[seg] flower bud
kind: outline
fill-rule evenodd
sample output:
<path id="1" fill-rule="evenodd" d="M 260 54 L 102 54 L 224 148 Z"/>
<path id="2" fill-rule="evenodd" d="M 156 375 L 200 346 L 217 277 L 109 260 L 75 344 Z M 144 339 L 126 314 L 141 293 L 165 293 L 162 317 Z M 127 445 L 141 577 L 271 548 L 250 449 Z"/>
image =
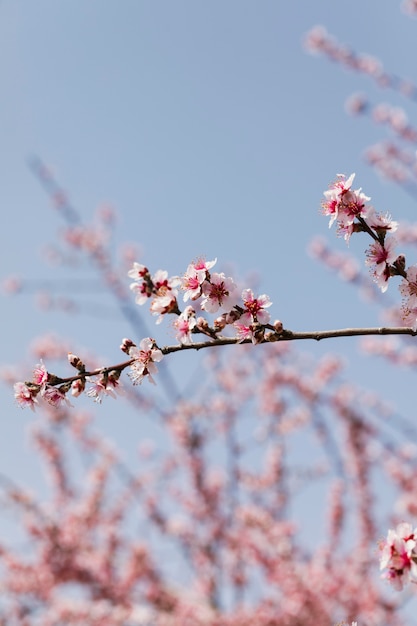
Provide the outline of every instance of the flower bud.
<path id="1" fill-rule="evenodd" d="M 401 275 L 403 275 L 405 271 L 406 260 L 404 255 L 399 255 L 393 264 L 400 274 Z"/>
<path id="2" fill-rule="evenodd" d="M 136 346 L 136 345 L 132 340 L 125 338 L 124 338 L 120 347 L 121 350 L 128 355 L 131 348 Z"/>
<path id="3" fill-rule="evenodd" d="M 75 397 L 77 397 L 83 393 L 85 389 L 85 379 L 78 379 L 74 381 L 73 380 L 71 387 L 71 394 Z"/>
<path id="4" fill-rule="evenodd" d="M 226 315 L 226 320 L 227 324 L 232 324 L 237 321 L 241 317 L 242 313 L 242 311 L 240 311 L 235 308 L 228 313 L 224 315 Z"/>
<path id="5" fill-rule="evenodd" d="M 223 315 L 215 319 L 214 324 L 214 328 L 216 331 L 220 331 L 224 329 L 227 323 L 226 320 L 224 313 Z"/>
<path id="6" fill-rule="evenodd" d="M 85 366 L 84 364 L 79 357 L 71 353 L 68 353 L 68 360 L 71 365 L 79 371 L 82 372 L 86 371 L 85 370 Z"/>
<path id="7" fill-rule="evenodd" d="M 281 321 L 279 320 L 275 320 L 273 324 L 274 329 L 277 334 L 281 334 L 283 331 L 283 325 Z"/>
<path id="8" fill-rule="evenodd" d="M 254 323 L 252 326 L 253 330 L 253 340 L 252 340 L 254 344 L 258 344 L 264 341 L 265 330 L 263 326 L 258 323 Z"/>
<path id="9" fill-rule="evenodd" d="M 209 329 L 209 325 L 206 319 L 200 316 L 196 319 L 197 324 L 196 324 L 198 329 L 204 332 L 208 330 Z"/>
<path id="10" fill-rule="evenodd" d="M 118 381 L 121 375 L 121 371 L 119 370 L 111 370 L 108 375 L 108 381 L 112 383 L 114 383 Z"/>

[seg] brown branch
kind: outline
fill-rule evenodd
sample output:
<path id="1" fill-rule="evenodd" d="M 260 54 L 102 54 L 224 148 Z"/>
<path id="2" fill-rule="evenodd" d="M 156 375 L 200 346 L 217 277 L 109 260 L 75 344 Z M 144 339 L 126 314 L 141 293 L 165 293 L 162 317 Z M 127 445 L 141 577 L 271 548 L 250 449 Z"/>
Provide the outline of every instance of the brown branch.
<path id="1" fill-rule="evenodd" d="M 283 329 L 281 332 L 271 332 L 259 343 L 264 344 L 276 342 L 304 340 L 311 339 L 317 341 L 325 339 L 344 337 L 376 335 L 402 335 L 417 336 L 417 331 L 409 327 L 372 327 L 370 328 L 352 328 L 318 331 L 313 331 L 295 332 Z M 67 385 L 69 390 L 69 385 L 76 380 L 89 378 L 100 375 L 107 374 L 113 371 L 121 372 L 133 363 L 136 359 L 132 358 L 124 362 L 113 365 L 107 366 L 89 371 L 85 370 L 71 377 L 62 378 L 50 373 L 49 375 L 48 386 Z M 197 350 L 219 346 L 242 344 L 250 344 L 253 342 L 249 339 L 241 340 L 231 337 L 219 337 L 207 341 L 160 347 L 161 352 L 165 355 L 188 350 Z M 27 385 L 32 388 L 41 388 L 36 383 L 26 382 Z M 266 324 L 266 328 L 272 328 L 274 327 Z"/>
<path id="2" fill-rule="evenodd" d="M 290 341 L 312 339 L 318 341 L 324 339 L 355 336 L 380 335 L 406 335 L 417 336 L 417 331 L 409 327 L 383 327 L 375 328 L 350 328 L 331 330 L 295 332 L 287 330 L 283 330 L 280 334 L 272 334 L 272 337 L 266 339 L 260 342 L 261 344 L 280 341 Z M 250 339 L 246 339 L 242 341 L 236 338 L 220 337 L 211 341 L 171 346 L 166 346 L 160 349 L 164 355 L 185 350 L 199 350 L 203 348 L 226 345 L 243 344 L 252 343 Z"/>

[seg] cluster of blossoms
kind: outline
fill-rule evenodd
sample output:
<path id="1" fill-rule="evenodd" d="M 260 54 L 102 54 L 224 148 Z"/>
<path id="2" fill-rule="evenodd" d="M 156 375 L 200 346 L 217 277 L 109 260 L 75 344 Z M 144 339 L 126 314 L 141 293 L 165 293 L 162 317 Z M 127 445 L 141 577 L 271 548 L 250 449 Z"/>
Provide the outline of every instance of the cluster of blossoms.
<path id="1" fill-rule="evenodd" d="M 182 344 L 192 344 L 192 334 L 199 333 L 215 338 L 228 325 L 234 328 L 238 341 L 251 340 L 254 344 L 263 341 L 265 337 L 265 327 L 270 323 L 270 316 L 266 310 L 272 303 L 267 295 L 256 297 L 250 289 L 244 289 L 241 295 L 242 304 L 237 304 L 239 291 L 233 279 L 222 273 L 210 272 L 218 260 L 207 261 L 200 259 L 190 264 L 182 278 L 176 277 L 169 278 L 167 272 L 160 270 L 152 276 L 146 266 L 135 262 L 132 268 L 127 275 L 135 281 L 129 286 L 136 295 L 136 302 L 141 305 L 150 300 L 150 312 L 159 314 L 158 323 L 162 320 L 164 314 L 173 313 L 177 315 L 174 325 L 177 340 Z M 182 289 L 184 303 L 190 302 L 181 313 L 178 302 L 178 288 Z M 211 327 L 206 318 L 197 313 L 219 314 Z M 271 330 L 278 330 L 274 325 Z"/>
<path id="2" fill-rule="evenodd" d="M 192 344 L 192 334 L 197 333 L 205 335 L 209 342 L 221 338 L 220 333 L 228 326 L 233 329 L 236 342 L 250 341 L 255 344 L 265 341 L 275 341 L 283 331 L 282 323 L 278 321 L 270 325 L 270 315 L 266 310 L 272 303 L 267 295 L 255 296 L 252 290 L 244 288 L 239 305 L 239 291 L 233 279 L 222 273 L 209 273 L 218 259 L 207 262 L 201 259 L 189 265 L 183 277 L 169 277 L 167 271 L 159 270 L 152 275 L 146 266 L 135 262 L 127 275 L 134 280 L 130 286 L 137 304 L 142 305 L 149 301 L 151 314 L 158 316 L 156 323 L 160 323 L 166 314 L 173 314 L 177 317 L 173 323 L 180 346 Z M 140 384 L 145 377 L 154 384 L 153 375 L 157 373 L 157 364 L 172 348 L 159 349 L 154 338 L 143 338 L 138 347 L 129 339 L 123 339 L 121 349 L 129 358 L 127 362 L 88 372 L 80 358 L 72 354 L 67 355 L 69 362 L 78 372 L 76 376 L 61 378 L 47 371 L 43 363 L 36 367 L 32 381 L 16 383 L 14 387 L 15 397 L 20 406 L 34 409 L 39 397 L 57 408 L 63 401 L 69 404 L 66 393 L 78 396 L 84 392 L 96 402 L 101 402 L 104 396 L 115 397 L 121 390 L 119 379 L 122 371 L 129 366 L 129 376 L 133 384 Z M 179 289 L 183 290 L 183 303 L 191 302 L 181 311 L 178 301 Z M 218 314 L 212 325 L 202 314 Z"/>
<path id="3" fill-rule="evenodd" d="M 387 537 L 385 541 L 381 542 L 381 550 L 380 569 L 385 570 L 382 577 L 386 579 L 398 590 L 402 590 L 405 584 L 411 581 L 417 582 L 417 529 L 413 530 L 411 524 L 403 522 L 398 524 L 395 530 L 390 529 Z"/>
<path id="4" fill-rule="evenodd" d="M 33 377 L 31 382 L 17 382 L 14 386 L 15 397 L 19 405 L 23 407 L 30 407 L 33 411 L 38 401 L 38 395 L 50 405 L 57 407 L 64 401 L 69 404 L 66 394 L 70 387 L 59 387 L 55 386 L 59 380 L 57 377 L 47 371 L 43 363 L 39 363 L 36 367 L 33 373 Z"/>
<path id="5" fill-rule="evenodd" d="M 101 402 L 103 397 L 107 395 L 114 397 L 121 392 L 119 380 L 122 369 L 114 368 L 107 368 L 91 373 L 86 372 L 84 363 L 76 355 L 68 353 L 68 362 L 80 373 L 76 376 L 63 379 L 47 371 L 43 363 L 38 364 L 33 373 L 32 381 L 20 382 L 15 383 L 14 388 L 15 399 L 21 407 L 30 407 L 33 411 L 40 398 L 50 405 L 57 408 L 63 403 L 72 406 L 67 397 L 69 391 L 73 397 L 79 396 L 85 391 L 87 396 L 91 397 L 97 402 Z M 91 385 L 86 389 L 87 382 Z"/>
<path id="6" fill-rule="evenodd" d="M 374 280 L 383 293 L 387 290 L 389 279 L 394 276 L 402 276 L 399 288 L 403 297 L 402 314 L 404 324 L 417 330 L 417 265 L 406 268 L 406 258 L 395 250 L 395 239 L 390 235 L 397 230 L 398 224 L 387 214 L 378 214 L 369 203 L 370 198 L 364 194 L 360 188 L 355 190 L 352 187 L 355 175 L 353 174 L 348 178 L 341 174 L 325 193 L 322 205 L 322 213 L 330 217 L 329 228 L 336 222 L 339 234 L 348 242 L 353 233 L 366 232 L 373 240 L 366 252 L 366 263 L 370 268 Z M 404 584 L 410 581 L 417 582 L 417 529 L 413 530 L 411 524 L 403 522 L 399 524 L 395 530 L 389 530 L 387 539 L 381 543 L 380 569 L 384 570 L 382 577 L 386 579 L 398 590 L 403 589 Z"/>
<path id="7" fill-rule="evenodd" d="M 369 267 L 374 280 L 383 293 L 387 290 L 389 278 L 400 275 L 403 279 L 399 288 L 403 298 L 402 308 L 404 324 L 417 330 L 417 266 L 412 266 L 406 269 L 405 256 L 395 251 L 396 240 L 390 235 L 397 230 L 398 223 L 392 220 L 390 215 L 377 213 L 373 206 L 369 204 L 370 197 L 366 196 L 361 189 L 352 190 L 355 173 L 347 178 L 343 175 L 338 175 L 337 180 L 331 184 L 329 189 L 324 192 L 324 199 L 322 203 L 322 211 L 324 215 L 330 216 L 329 228 L 337 222 L 338 234 L 343 235 L 347 243 L 353 233 L 366 232 L 373 240 L 366 252 L 366 263 Z"/>

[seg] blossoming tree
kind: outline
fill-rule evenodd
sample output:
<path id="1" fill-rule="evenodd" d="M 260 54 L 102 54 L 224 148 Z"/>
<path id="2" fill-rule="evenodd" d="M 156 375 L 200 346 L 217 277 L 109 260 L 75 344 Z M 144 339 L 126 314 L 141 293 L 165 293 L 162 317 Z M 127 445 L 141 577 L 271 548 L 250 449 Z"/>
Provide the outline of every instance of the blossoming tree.
<path id="1" fill-rule="evenodd" d="M 296 331 L 274 314 L 274 302 L 245 281 L 228 275 L 216 258 L 199 258 L 171 273 L 133 258 L 125 274 L 117 272 L 102 229 L 81 225 L 79 217 L 46 167 L 35 159 L 32 170 L 50 192 L 67 224 L 63 242 L 77 255 L 88 258 L 97 269 L 137 338 L 120 337 L 122 361 L 101 364 L 96 356 L 58 340 L 37 342 L 32 376 L 5 373 L 4 378 L 12 384 L 17 404 L 34 412 L 33 440 L 52 480 L 47 503 L 5 476 L 0 476 L 5 504 L 16 510 L 24 539 L 23 548 L 0 539 L 0 624 L 59 626 L 65 624 L 108 626 L 300 626 L 311 624 L 405 625 L 400 611 L 404 595 L 396 593 L 417 580 L 415 449 L 404 443 L 416 436 L 416 428 L 376 395 L 346 379 L 342 356 L 326 355 L 313 359 L 298 348 L 298 341 L 367 336 L 366 350 L 414 367 L 417 357 L 417 265 L 402 252 L 407 244 L 415 251 L 417 238 L 383 207 L 374 207 L 352 175 L 337 175 L 321 200 L 321 212 L 347 243 L 356 236 L 369 238 L 361 271 L 317 241 L 312 252 L 332 269 L 348 266 L 347 279 L 360 289 L 365 284 L 377 298 L 399 288 L 401 305 L 389 312 L 389 323 L 380 327 Z M 131 409 L 142 421 L 150 420 L 160 428 L 158 446 L 141 440 L 138 463 L 130 465 L 100 431 L 100 410 L 113 401 L 120 423 Z M 187 391 L 180 393 L 170 370 L 177 353 L 203 353 Z M 317 28 L 308 37 L 309 45 L 372 74 L 377 71 L 355 57 L 337 54 L 337 44 Z M 382 483 L 395 494 L 397 509 L 385 512 L 374 485 Z M 170 319 L 175 341 L 167 345 L 157 336 Z M 152 334 L 145 333 L 141 306 L 147 309 L 155 326 Z M 307 519 L 305 501 L 314 514 Z M 320 199 L 312 198 L 312 211 Z"/>

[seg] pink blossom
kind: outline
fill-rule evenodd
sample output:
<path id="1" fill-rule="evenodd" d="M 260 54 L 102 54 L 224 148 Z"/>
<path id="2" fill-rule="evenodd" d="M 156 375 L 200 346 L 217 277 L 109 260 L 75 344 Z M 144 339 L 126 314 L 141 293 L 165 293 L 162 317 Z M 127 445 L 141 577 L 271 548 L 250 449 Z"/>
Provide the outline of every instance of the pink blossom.
<path id="1" fill-rule="evenodd" d="M 230 311 L 236 303 L 237 288 L 232 278 L 226 278 L 224 273 L 213 273 L 210 278 L 210 282 L 204 282 L 202 288 L 204 299 L 200 307 L 210 313 L 216 313 L 220 308 L 226 311 Z"/>
<path id="2" fill-rule="evenodd" d="M 411 327 L 415 330 L 417 330 L 417 266 L 412 266 L 407 269 L 407 277 L 402 280 L 399 288 L 404 300 L 402 306 L 403 323 Z"/>
<path id="3" fill-rule="evenodd" d="M 86 395 L 91 398 L 97 403 L 101 403 L 104 396 L 108 395 L 116 399 L 116 394 L 112 385 L 108 385 L 106 379 L 101 378 L 92 382 L 91 387 L 86 391 Z"/>
<path id="4" fill-rule="evenodd" d="M 329 189 L 324 192 L 325 199 L 322 203 L 322 211 L 324 215 L 330 215 L 329 229 L 338 217 L 338 211 L 342 196 L 349 191 L 354 179 L 355 174 L 351 174 L 351 176 L 345 181 L 345 175 L 339 174 L 337 180 L 331 184 Z"/>
<path id="5" fill-rule="evenodd" d="M 355 175 L 354 173 L 346 180 L 344 175 L 340 174 L 335 182 L 331 184 L 330 188 L 324 192 L 325 199 L 322 203 L 322 211 L 324 215 L 330 215 L 329 228 L 337 219 L 339 230 L 339 234 L 343 233 L 345 237 L 348 241 L 353 231 L 353 225 L 356 218 L 365 218 L 369 207 L 365 204 L 371 199 L 363 193 L 361 189 L 353 190 L 351 188 Z"/>
<path id="6" fill-rule="evenodd" d="M 19 405 L 23 408 L 30 407 L 34 411 L 35 407 L 35 403 L 38 403 L 36 396 L 39 390 L 35 388 L 30 388 L 23 382 L 18 382 L 14 384 L 14 396 Z"/>
<path id="7" fill-rule="evenodd" d="M 52 386 L 45 385 L 41 390 L 41 394 L 42 398 L 46 400 L 47 403 L 56 408 L 60 406 L 64 401 L 68 406 L 72 406 L 67 398 L 65 393 L 60 389 L 56 387 Z"/>
<path id="8" fill-rule="evenodd" d="M 268 296 L 264 294 L 259 296 L 255 298 L 252 290 L 248 289 L 244 289 L 242 293 L 242 298 L 247 313 L 249 313 L 254 321 L 257 321 L 262 324 L 267 324 L 270 320 L 270 314 L 264 309 L 273 305 Z"/>
<path id="9" fill-rule="evenodd" d="M 152 291 L 148 284 L 144 282 L 140 283 L 130 283 L 130 289 L 134 292 L 135 296 L 135 302 L 139 305 L 143 305 L 146 301 L 152 295 Z"/>
<path id="10" fill-rule="evenodd" d="M 366 218 L 368 209 L 367 203 L 371 198 L 367 196 L 359 189 L 355 191 L 348 190 L 342 195 L 338 211 L 338 218 L 341 229 L 349 226 L 353 225 L 355 219 L 359 217 Z"/>
<path id="11" fill-rule="evenodd" d="M 34 370 L 33 375 L 33 382 L 36 384 L 41 386 L 41 385 L 45 384 L 48 380 L 48 373 L 43 363 L 41 362 L 42 363 L 38 364 Z"/>
<path id="12" fill-rule="evenodd" d="M 407 269 L 407 277 L 403 279 L 401 283 L 399 288 L 402 295 L 406 300 L 406 308 L 413 308 L 417 306 L 417 266 L 412 266 Z"/>
<path id="13" fill-rule="evenodd" d="M 153 294 L 156 296 L 152 302 L 150 307 L 151 311 L 154 315 L 160 315 L 156 323 L 159 324 L 162 320 L 164 314 L 172 312 L 177 306 L 176 296 L 178 295 L 177 287 L 179 286 L 181 281 L 178 277 L 174 277 L 168 278 L 168 272 L 163 270 L 158 270 L 152 278 L 153 288 Z"/>
<path id="14" fill-rule="evenodd" d="M 240 342 L 249 339 L 254 343 L 254 332 L 253 319 L 251 313 L 244 313 L 233 325 L 237 332 L 237 337 Z"/>
<path id="15" fill-rule="evenodd" d="M 208 271 L 216 264 L 217 260 L 217 258 L 216 258 L 212 261 L 205 261 L 203 257 L 202 259 L 201 256 L 193 265 L 195 266 L 194 267 L 197 271 L 202 270 Z"/>
<path id="16" fill-rule="evenodd" d="M 382 293 L 386 291 L 388 286 L 388 280 L 391 276 L 389 268 L 397 259 L 397 254 L 394 248 L 396 241 L 390 237 L 382 244 L 376 241 L 370 245 L 366 253 L 367 257 L 366 264 L 372 267 L 372 273 L 375 281 L 381 289 Z"/>
<path id="17" fill-rule="evenodd" d="M 417 306 L 413 307 L 403 306 L 402 313 L 402 320 L 405 326 L 410 327 L 415 331 L 417 331 Z"/>
<path id="18" fill-rule="evenodd" d="M 127 276 L 137 281 L 141 281 L 143 280 L 145 276 L 149 274 L 149 270 L 148 269 L 145 265 L 134 262 L 133 265 L 132 269 L 128 271 Z"/>
<path id="19" fill-rule="evenodd" d="M 201 287 L 208 274 L 209 269 L 213 267 L 217 261 L 217 259 L 207 262 L 202 259 L 198 259 L 197 261 L 189 265 L 186 272 L 183 277 L 181 287 L 185 292 L 183 297 L 184 303 L 190 299 L 194 301 L 200 297 L 202 293 Z"/>
<path id="20" fill-rule="evenodd" d="M 135 294 L 135 300 L 138 305 L 142 305 L 146 302 L 148 298 L 152 296 L 153 290 L 152 280 L 148 268 L 141 264 L 134 262 L 132 269 L 127 272 L 128 276 L 136 281 L 130 284 L 130 288 Z"/>
<path id="21" fill-rule="evenodd" d="M 84 391 L 85 387 L 85 381 L 82 379 L 76 379 L 76 380 L 72 382 L 71 388 L 71 392 L 72 396 L 77 397 L 81 395 Z"/>
<path id="22" fill-rule="evenodd" d="M 197 321 L 196 323 L 195 312 L 193 307 L 189 305 L 185 309 L 177 318 L 174 323 L 174 326 L 177 330 L 176 337 L 178 341 L 183 344 L 192 344 L 191 336 L 192 330 L 196 327 Z"/>
<path id="23" fill-rule="evenodd" d="M 389 581 L 397 590 L 401 590 L 406 582 L 410 581 L 410 577 L 417 578 L 417 568 L 416 561 L 417 557 L 416 546 L 417 529 L 412 530 L 411 524 L 403 522 L 399 524 L 395 530 L 390 529 L 386 540 L 382 543 L 381 547 L 380 570 L 388 570 L 381 576 Z"/>
<path id="24" fill-rule="evenodd" d="M 374 207 L 370 206 L 367 211 L 366 217 L 366 221 L 369 227 L 371 228 L 379 234 L 386 233 L 388 230 L 392 233 L 396 231 L 398 227 L 398 222 L 394 221 L 388 213 L 382 214 L 375 211 Z"/>
<path id="25" fill-rule="evenodd" d="M 129 356 L 135 359 L 131 366 L 129 376 L 134 384 L 140 384 L 145 376 L 148 376 L 149 381 L 155 385 L 155 382 L 152 375 L 158 372 L 155 362 L 161 361 L 163 357 L 163 353 L 156 346 L 155 340 L 151 338 L 143 338 L 140 343 L 140 348 L 133 346 L 129 348 Z"/>

